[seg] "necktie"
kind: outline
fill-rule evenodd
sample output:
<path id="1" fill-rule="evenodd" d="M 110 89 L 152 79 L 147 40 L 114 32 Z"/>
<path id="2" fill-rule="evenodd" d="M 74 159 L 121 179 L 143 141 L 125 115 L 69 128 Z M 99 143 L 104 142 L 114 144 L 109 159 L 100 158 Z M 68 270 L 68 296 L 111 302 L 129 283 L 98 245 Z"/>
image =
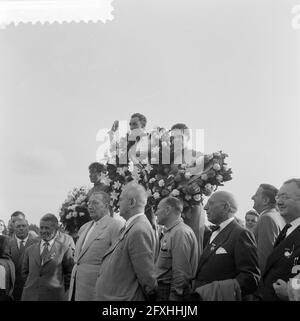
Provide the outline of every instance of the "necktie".
<path id="1" fill-rule="evenodd" d="M 41 263 L 43 264 L 49 252 L 48 245 L 49 247 L 49 242 L 45 242 L 44 244 L 44 248 L 41 254 Z"/>
<path id="2" fill-rule="evenodd" d="M 22 254 L 25 250 L 25 244 L 24 246 L 25 241 L 23 240 L 20 241 L 20 245 L 19 249 Z"/>
<path id="3" fill-rule="evenodd" d="M 212 232 L 212 234 L 211 234 L 209 243 L 211 243 L 216 236 L 218 234 L 214 232 L 218 232 L 220 228 L 220 225 L 212 225 L 214 226 L 210 226 L 210 228 Z"/>
<path id="4" fill-rule="evenodd" d="M 220 225 L 213 225 L 211 226 L 210 227 L 211 231 L 214 232 L 219 230 L 220 229 Z"/>
<path id="5" fill-rule="evenodd" d="M 279 234 L 275 242 L 274 247 L 275 248 L 277 246 L 285 239 L 287 231 L 292 225 L 290 224 L 286 224 L 285 226 Z"/>

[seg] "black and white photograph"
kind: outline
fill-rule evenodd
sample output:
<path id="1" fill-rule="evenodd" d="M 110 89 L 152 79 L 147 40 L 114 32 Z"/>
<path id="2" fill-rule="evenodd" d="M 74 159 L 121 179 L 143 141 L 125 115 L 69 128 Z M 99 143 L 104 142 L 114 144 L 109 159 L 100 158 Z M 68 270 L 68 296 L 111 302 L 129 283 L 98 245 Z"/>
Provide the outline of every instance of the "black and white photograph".
<path id="1" fill-rule="evenodd" d="M 300 301 L 300 0 L 0 0 L 0 301 L 70 301 L 63 309 L 79 309 L 75 301 L 99 302 L 96 316 L 133 318 L 146 317 L 198 317 L 206 301 L 220 301 L 259 302 Z M 122 308 L 120 301 L 129 304 Z"/>

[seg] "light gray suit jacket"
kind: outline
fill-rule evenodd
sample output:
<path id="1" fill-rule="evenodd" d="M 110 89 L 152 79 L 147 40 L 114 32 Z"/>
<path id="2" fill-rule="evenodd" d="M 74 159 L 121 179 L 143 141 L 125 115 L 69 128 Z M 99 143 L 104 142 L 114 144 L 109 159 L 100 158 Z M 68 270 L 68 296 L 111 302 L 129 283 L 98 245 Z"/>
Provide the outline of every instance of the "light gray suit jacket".
<path id="1" fill-rule="evenodd" d="M 101 263 L 103 256 L 119 235 L 121 229 L 125 224 L 125 219 L 123 223 L 120 219 L 115 219 L 106 214 L 96 226 L 89 236 L 85 244 L 84 243 L 87 234 L 93 224 L 94 221 L 89 222 L 82 226 L 79 232 L 79 238 L 76 245 L 75 254 L 75 264 L 72 272 L 69 296 L 69 300 L 72 300 L 72 294 L 75 301 L 91 301 L 95 300 L 96 291 L 95 286 Z"/>
<path id="2" fill-rule="evenodd" d="M 153 230 L 146 216 L 142 215 L 135 218 L 120 236 L 114 245 L 104 255 L 96 285 L 96 296 L 98 301 L 141 301 L 146 300 L 148 295 L 152 294 L 156 290 L 157 284 L 155 273 L 154 259 L 155 253 L 155 238 Z"/>
<path id="3" fill-rule="evenodd" d="M 57 235 L 49 253 L 43 264 L 41 264 L 40 246 L 40 242 L 32 245 L 26 249 L 23 262 L 22 273 L 25 280 L 26 280 L 22 296 L 22 301 L 62 301 L 67 300 L 67 294 L 66 292 L 69 288 L 71 273 L 73 267 L 75 246 L 72 238 L 68 235 L 61 232 L 57 232 Z"/>
<path id="4" fill-rule="evenodd" d="M 262 212 L 256 225 L 253 231 L 256 239 L 257 245 L 258 260 L 261 273 L 264 270 L 268 256 L 272 253 L 275 241 L 283 227 L 285 226 L 286 222 L 280 214 L 275 208 L 271 208 Z"/>

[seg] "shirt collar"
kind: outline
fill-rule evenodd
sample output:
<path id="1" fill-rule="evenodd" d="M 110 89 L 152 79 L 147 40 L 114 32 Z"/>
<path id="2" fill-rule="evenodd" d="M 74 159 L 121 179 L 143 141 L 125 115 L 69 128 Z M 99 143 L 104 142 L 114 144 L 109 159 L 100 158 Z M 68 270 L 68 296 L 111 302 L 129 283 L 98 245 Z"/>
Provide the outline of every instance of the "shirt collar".
<path id="1" fill-rule="evenodd" d="M 165 229 L 166 232 L 170 231 L 172 229 L 177 225 L 182 222 L 183 222 L 183 220 L 181 217 L 179 218 L 174 222 L 173 223 L 171 226 Z"/>
<path id="2" fill-rule="evenodd" d="M 220 231 L 223 229 L 235 219 L 236 218 L 232 217 L 228 219 L 219 224 L 220 228 L 219 232 Z"/>
<path id="3" fill-rule="evenodd" d="M 18 245 L 23 241 L 24 241 L 24 243 L 25 245 L 27 241 L 29 236 L 27 234 L 27 237 L 22 240 L 23 239 L 18 238 L 15 234 L 15 237 L 17 241 Z"/>
<path id="4" fill-rule="evenodd" d="M 56 234 L 53 239 L 52 239 L 49 241 L 47 241 L 49 243 L 49 247 L 51 248 L 56 238 L 57 234 L 56 232 Z M 41 241 L 41 247 L 43 247 L 46 242 L 46 241 L 42 240 Z"/>
<path id="5" fill-rule="evenodd" d="M 144 215 L 144 213 L 139 213 L 137 214 L 136 214 L 129 218 L 126 222 L 125 227 L 128 227 L 131 222 L 136 218 L 140 216 Z"/>
<path id="6" fill-rule="evenodd" d="M 299 217 L 296 219 L 289 223 L 293 226 L 290 226 L 294 228 L 293 229 L 297 228 L 300 224 L 300 217 Z"/>

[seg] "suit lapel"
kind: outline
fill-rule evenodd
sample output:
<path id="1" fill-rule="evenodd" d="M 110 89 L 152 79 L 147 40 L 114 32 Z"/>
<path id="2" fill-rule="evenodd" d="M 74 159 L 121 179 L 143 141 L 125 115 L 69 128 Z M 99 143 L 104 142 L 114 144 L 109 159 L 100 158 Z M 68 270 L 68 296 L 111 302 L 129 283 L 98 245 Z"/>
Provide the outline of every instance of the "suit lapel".
<path id="1" fill-rule="evenodd" d="M 101 222 L 99 222 L 98 226 L 97 224 L 89 236 L 87 241 L 86 242 L 79 255 L 79 259 L 85 253 L 90 246 L 91 244 L 99 235 L 106 227 L 108 223 L 108 219 L 106 219 L 110 216 L 106 215 L 107 216 L 103 217 Z"/>
<path id="2" fill-rule="evenodd" d="M 125 230 L 121 233 L 119 237 L 107 251 L 104 256 L 103 259 L 108 255 L 114 251 L 118 244 L 122 242 L 123 241 L 130 230 L 134 225 L 134 224 L 140 220 L 143 220 L 143 216 L 140 216 L 136 218 L 129 224 L 129 226 L 125 228 Z"/>
<path id="3" fill-rule="evenodd" d="M 219 233 L 213 240 L 212 243 L 208 243 L 206 246 L 202 255 L 199 262 L 199 268 L 201 268 L 204 263 L 209 259 L 211 255 L 215 253 L 215 252 L 222 244 L 226 242 L 237 223 L 234 221 L 232 221 L 222 230 Z"/>
<path id="4" fill-rule="evenodd" d="M 294 246 L 294 252 L 299 246 L 300 248 L 300 226 L 299 226 L 290 234 L 273 250 L 268 259 L 266 265 L 263 275 L 264 276 L 276 262 L 284 256 L 285 249 L 289 248 L 289 249 Z"/>
<path id="5" fill-rule="evenodd" d="M 86 228 L 85 229 L 81 234 L 78 240 L 76 245 L 75 256 L 77 258 L 79 257 L 80 253 L 82 250 L 82 246 L 87 234 L 91 227 L 94 221 L 93 220 L 87 224 Z"/>
<path id="6" fill-rule="evenodd" d="M 40 265 L 41 265 L 40 249 L 40 247 L 41 241 L 40 241 L 33 247 L 32 251 L 33 249 L 33 255 L 35 259 L 39 266 Z"/>

